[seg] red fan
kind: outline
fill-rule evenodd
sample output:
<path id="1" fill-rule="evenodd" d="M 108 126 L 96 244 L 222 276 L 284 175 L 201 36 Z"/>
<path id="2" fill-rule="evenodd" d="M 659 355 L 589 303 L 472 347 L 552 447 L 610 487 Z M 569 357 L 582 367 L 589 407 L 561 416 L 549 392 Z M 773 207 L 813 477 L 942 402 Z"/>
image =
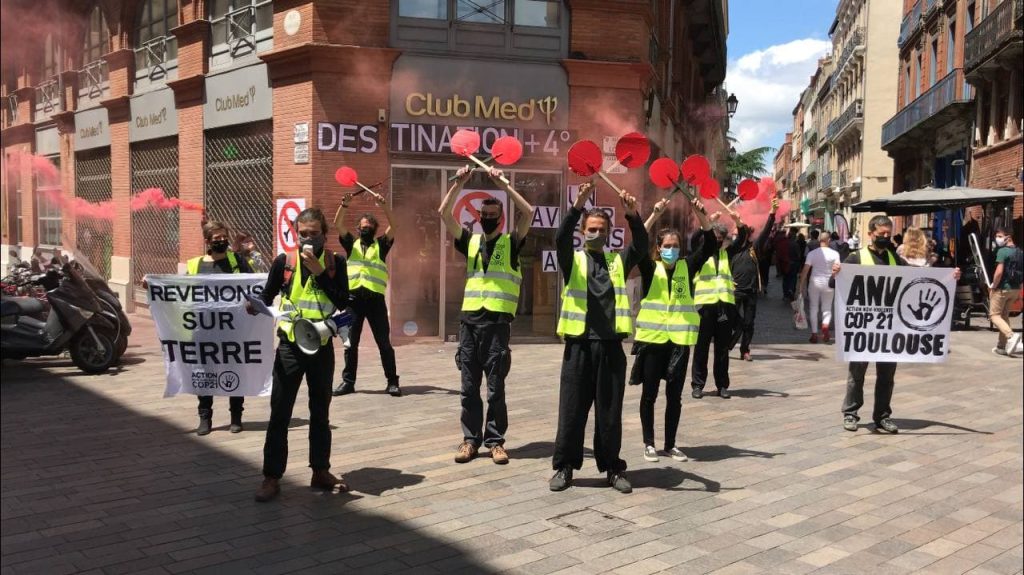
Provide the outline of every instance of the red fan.
<path id="1" fill-rule="evenodd" d="M 702 198 L 709 200 L 718 198 L 720 191 L 720 186 L 717 180 L 709 176 L 696 185 L 699 187 L 699 193 Z"/>
<path id="2" fill-rule="evenodd" d="M 670 158 L 665 157 L 655 160 L 650 166 L 648 171 L 651 182 L 660 189 L 674 187 L 680 176 L 679 166 Z"/>
<path id="3" fill-rule="evenodd" d="M 590 177 L 596 174 L 618 194 L 622 195 L 623 191 L 610 180 L 602 170 L 602 153 L 598 145 L 589 140 L 580 140 L 572 145 L 567 153 L 567 159 L 570 170 L 577 175 L 584 177 Z"/>
<path id="4" fill-rule="evenodd" d="M 521 142 L 516 138 L 512 136 L 504 136 L 497 139 L 491 147 L 491 155 L 496 163 L 507 166 L 514 164 L 522 157 L 523 150 Z"/>
<path id="5" fill-rule="evenodd" d="M 711 173 L 710 165 L 706 157 L 699 155 L 690 155 L 681 163 L 681 171 L 684 179 L 691 185 L 697 185 L 705 179 L 709 178 Z"/>
<path id="6" fill-rule="evenodd" d="M 381 196 L 366 186 L 359 182 L 357 173 L 352 167 L 342 166 L 335 171 L 335 180 L 341 185 L 346 187 L 357 186 L 361 189 L 351 194 L 350 198 L 356 196 L 364 192 L 368 192 L 375 197 L 379 199 Z"/>
<path id="7" fill-rule="evenodd" d="M 628 168 L 635 168 L 643 166 L 649 158 L 650 154 L 650 144 L 647 138 L 643 134 L 636 132 L 632 132 L 621 137 L 616 144 L 615 153 L 618 163 Z"/>
<path id="8" fill-rule="evenodd" d="M 750 179 L 744 179 L 737 185 L 737 197 L 726 206 L 727 209 L 731 208 L 736 202 L 742 199 L 744 201 L 753 201 L 759 196 L 759 187 L 757 181 Z"/>
<path id="9" fill-rule="evenodd" d="M 469 159 L 482 168 L 489 171 L 492 167 L 479 159 L 473 154 L 480 148 L 480 137 L 479 133 L 469 130 L 458 130 L 452 137 L 450 143 L 452 150 L 456 153 Z M 510 185 L 509 181 L 504 175 L 499 178 L 506 185 Z"/>

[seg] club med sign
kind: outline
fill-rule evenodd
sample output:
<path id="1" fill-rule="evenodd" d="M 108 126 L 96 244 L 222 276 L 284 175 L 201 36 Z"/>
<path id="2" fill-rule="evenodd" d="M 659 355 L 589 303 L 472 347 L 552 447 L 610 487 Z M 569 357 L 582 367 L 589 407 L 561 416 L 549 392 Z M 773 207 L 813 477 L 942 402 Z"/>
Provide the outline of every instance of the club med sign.
<path id="1" fill-rule="evenodd" d="M 546 125 L 550 126 L 555 113 L 558 108 L 558 98 L 554 96 L 547 96 L 543 98 L 531 98 L 524 102 L 507 101 L 498 96 L 487 97 L 479 95 L 469 100 L 456 93 L 448 97 L 438 97 L 431 93 L 414 92 L 407 96 L 405 102 L 405 110 L 408 115 L 414 117 L 426 116 L 440 118 L 472 118 L 482 120 L 502 120 L 530 123 L 538 113 L 542 115 Z"/>

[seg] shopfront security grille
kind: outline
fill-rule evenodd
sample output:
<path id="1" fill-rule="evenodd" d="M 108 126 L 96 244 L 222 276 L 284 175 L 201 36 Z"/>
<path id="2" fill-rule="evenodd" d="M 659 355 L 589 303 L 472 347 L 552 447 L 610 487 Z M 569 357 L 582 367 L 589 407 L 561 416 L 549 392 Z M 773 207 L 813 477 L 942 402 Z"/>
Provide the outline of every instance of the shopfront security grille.
<path id="1" fill-rule="evenodd" d="M 135 301 L 145 302 L 145 292 L 140 286 L 146 274 L 176 274 L 179 258 L 179 208 L 163 209 L 149 207 L 132 212 L 132 245 L 133 283 L 135 287 Z M 167 198 L 179 198 L 178 159 L 178 140 L 172 137 L 131 144 L 131 187 L 133 195 L 150 188 L 160 189 Z"/>
<path id="2" fill-rule="evenodd" d="M 76 242 L 77 258 L 86 258 L 96 271 L 106 279 L 110 279 L 110 265 L 113 241 L 112 230 L 112 220 L 105 217 L 92 217 L 95 210 L 87 210 L 77 209 L 76 214 Z M 97 206 L 112 199 L 111 176 L 111 161 L 109 148 L 102 148 L 77 153 L 75 168 L 75 196 Z"/>
<path id="3" fill-rule="evenodd" d="M 206 131 L 205 143 L 205 188 L 204 201 L 209 219 L 222 221 L 235 232 L 247 232 L 253 236 L 259 252 L 266 254 L 274 253 L 273 232 L 273 169 L 272 126 L 269 121 Z"/>

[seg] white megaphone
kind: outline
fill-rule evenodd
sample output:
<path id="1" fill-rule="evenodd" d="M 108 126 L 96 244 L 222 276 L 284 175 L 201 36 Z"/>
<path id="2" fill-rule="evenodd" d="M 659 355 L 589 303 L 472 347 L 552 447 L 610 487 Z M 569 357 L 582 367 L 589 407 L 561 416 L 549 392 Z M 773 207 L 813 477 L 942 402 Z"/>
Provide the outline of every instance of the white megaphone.
<path id="1" fill-rule="evenodd" d="M 344 348 L 350 348 L 350 343 L 348 335 L 352 319 L 351 315 L 346 312 L 342 312 L 324 320 L 315 322 L 305 319 L 299 319 L 294 322 L 293 331 L 296 344 L 303 353 L 310 355 L 316 354 L 320 350 L 322 340 L 334 336 L 338 336 L 342 339 Z"/>

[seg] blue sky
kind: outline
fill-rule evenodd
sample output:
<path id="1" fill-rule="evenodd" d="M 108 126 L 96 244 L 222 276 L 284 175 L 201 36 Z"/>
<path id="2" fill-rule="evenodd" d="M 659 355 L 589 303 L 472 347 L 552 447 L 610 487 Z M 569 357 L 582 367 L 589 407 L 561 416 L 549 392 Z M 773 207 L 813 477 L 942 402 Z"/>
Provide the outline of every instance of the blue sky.
<path id="1" fill-rule="evenodd" d="M 726 87 L 739 98 L 738 110 L 731 124 L 731 131 L 738 140 L 737 149 L 741 151 L 763 145 L 778 147 L 792 124 L 791 112 L 814 71 L 819 57 L 831 51 L 828 29 L 835 14 L 836 0 L 729 0 L 728 66 Z"/>

